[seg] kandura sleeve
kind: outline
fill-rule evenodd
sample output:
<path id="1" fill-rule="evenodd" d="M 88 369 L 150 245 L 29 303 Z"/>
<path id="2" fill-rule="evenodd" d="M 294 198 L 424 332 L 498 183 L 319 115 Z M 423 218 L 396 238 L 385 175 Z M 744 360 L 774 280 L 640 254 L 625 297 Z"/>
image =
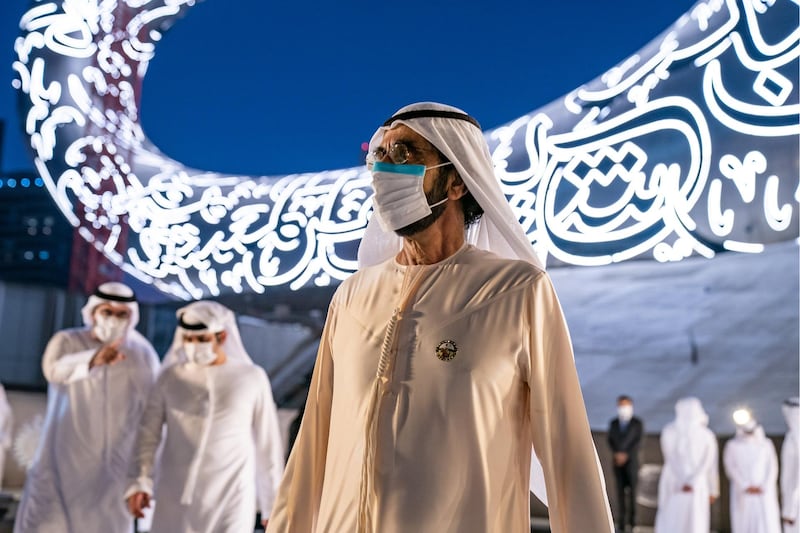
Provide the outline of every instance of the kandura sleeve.
<path id="1" fill-rule="evenodd" d="M 96 350 L 84 350 L 73 353 L 63 353 L 66 351 L 67 337 L 62 331 L 54 335 L 48 343 L 43 356 L 42 365 L 43 373 L 48 382 L 58 384 L 66 384 L 89 376 L 89 365 Z"/>
<path id="2" fill-rule="evenodd" d="M 674 460 L 672 446 L 673 441 L 672 434 L 672 427 L 668 424 L 661 432 L 659 439 L 660 448 L 663 459 L 663 468 L 671 470 L 673 474 L 676 478 L 678 474 L 673 465 Z"/>
<path id="3" fill-rule="evenodd" d="M 13 412 L 6 396 L 5 390 L 0 385 L 0 403 L 2 406 L 0 409 L 0 417 L 3 417 L 0 421 L 0 448 L 11 449 L 13 432 L 13 420 L 14 422 Z M 0 472 L 0 478 L 2 473 Z"/>
<path id="4" fill-rule="evenodd" d="M 709 491 L 709 496 L 718 497 L 720 492 L 719 467 L 719 451 L 716 438 L 710 430 L 706 430 L 706 435 L 708 452 L 704 464 L 705 471 L 707 475 Z"/>
<path id="5" fill-rule="evenodd" d="M 773 487 L 777 486 L 778 482 L 779 468 L 777 454 L 774 446 L 771 440 L 766 440 L 765 445 L 768 449 L 764 452 L 768 454 L 768 467 L 765 472 L 762 472 L 763 480 L 760 486 L 765 489 L 768 487 Z"/>
<path id="6" fill-rule="evenodd" d="M 693 462 L 687 458 L 690 450 L 686 449 L 681 446 L 681 442 L 689 442 L 685 436 L 682 441 L 677 429 L 671 432 L 662 431 L 662 451 L 665 463 L 672 471 L 676 480 L 682 485 L 686 485 L 693 486 L 697 481 L 697 476 L 707 472 L 709 483 L 711 479 L 711 472 L 708 468 L 708 456 L 709 450 L 705 442 L 702 443 L 703 448 L 701 457 L 699 461 Z M 684 446 L 690 446 L 690 444 L 684 444 Z"/>
<path id="7" fill-rule="evenodd" d="M 150 385 L 154 384 L 159 374 L 161 367 L 160 361 L 155 351 L 149 343 L 145 347 L 145 364 L 147 369 L 146 374 Z"/>
<path id="8" fill-rule="evenodd" d="M 257 476 L 257 485 L 258 505 L 263 520 L 270 517 L 278 488 L 282 477 L 284 466 L 284 455 L 277 410 L 274 401 L 269 380 L 265 372 L 259 368 L 260 373 L 264 378 L 259 380 L 260 388 L 256 402 L 253 418 L 253 436 L 255 445 Z"/>
<path id="9" fill-rule="evenodd" d="M 781 451 L 781 467 L 780 478 L 782 510 L 781 515 L 785 518 L 795 521 L 799 518 L 800 510 L 800 501 L 798 477 L 800 477 L 800 464 L 798 461 L 800 454 L 797 446 L 798 442 L 790 433 L 786 433 Z"/>
<path id="10" fill-rule="evenodd" d="M 132 391 L 131 401 L 140 402 L 141 408 L 137 413 L 142 413 L 146 404 L 150 390 L 154 385 L 158 377 L 160 366 L 160 362 L 156 353 L 150 343 L 136 333 L 130 341 L 123 344 L 120 349 L 127 358 L 124 364 L 126 365 L 125 379 L 129 381 Z M 134 423 L 138 423 L 138 414 Z"/>
<path id="11" fill-rule="evenodd" d="M 333 362 L 331 348 L 331 338 L 335 325 L 336 305 L 332 302 L 321 339 L 301 426 L 290 455 L 270 518 L 267 531 L 271 533 L 314 533 L 321 498 L 326 464 L 327 448 L 330 426 L 331 405 L 333 390 Z"/>
<path id="12" fill-rule="evenodd" d="M 541 462 L 545 477 L 551 529 L 553 533 L 578 533 L 613 532 L 613 526 L 601 468 L 593 442 L 575 365 L 570 338 L 560 305 L 548 276 L 542 272 L 534 283 L 528 319 L 530 323 L 530 361 L 529 365 L 530 414 L 535 452 Z"/>
<path id="13" fill-rule="evenodd" d="M 728 441 L 723 450 L 723 462 L 725 473 L 734 486 L 740 490 L 746 488 L 749 483 L 744 472 L 741 471 L 741 465 L 738 463 L 734 447 L 733 441 Z"/>
<path id="14" fill-rule="evenodd" d="M 128 497 L 138 491 L 153 495 L 153 488 L 154 469 L 156 462 L 156 457 L 163 434 L 163 427 L 166 415 L 166 407 L 164 395 L 166 389 L 163 375 L 150 390 L 146 406 L 142 415 L 133 452 L 133 456 L 130 465 L 129 478 L 130 482 L 129 487 L 124 496 Z"/>

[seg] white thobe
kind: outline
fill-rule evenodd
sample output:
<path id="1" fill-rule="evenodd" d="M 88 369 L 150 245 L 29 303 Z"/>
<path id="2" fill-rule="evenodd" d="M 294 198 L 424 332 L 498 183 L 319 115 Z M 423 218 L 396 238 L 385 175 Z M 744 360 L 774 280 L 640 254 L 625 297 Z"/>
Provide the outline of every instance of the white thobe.
<path id="1" fill-rule="evenodd" d="M 359 525 L 369 533 L 526 532 L 530 531 L 529 484 L 532 444 L 543 465 L 552 531 L 578 533 L 608 532 L 613 530 L 604 484 L 586 415 L 567 328 L 548 275 L 526 262 L 503 259 L 465 244 L 455 255 L 436 265 L 403 267 L 392 260 L 360 271 L 341 284 L 330 305 L 302 423 L 268 528 L 269 533 L 354 532 Z"/>
<path id="2" fill-rule="evenodd" d="M 778 465 L 776 452 L 770 440 L 763 436 L 763 431 L 756 434 L 750 435 L 738 435 L 726 443 L 723 453 L 723 463 L 730 482 L 730 512 L 732 533 L 781 533 L 780 516 L 777 493 Z M 763 491 L 759 494 L 749 494 L 745 492 L 748 487 L 758 487 Z"/>
<path id="3" fill-rule="evenodd" d="M 0 384 L 0 488 L 2 488 L 6 451 L 12 446 L 13 426 L 13 413 L 6 397 L 5 389 Z"/>
<path id="4" fill-rule="evenodd" d="M 681 429 L 673 421 L 663 428 L 660 440 L 664 463 L 659 481 L 658 494 L 658 507 L 655 520 L 655 533 L 708 533 L 710 526 L 710 496 L 718 496 L 718 451 L 716 437 L 707 427 L 699 426 L 687 430 Z M 691 492 L 682 492 L 683 485 L 688 485 L 692 488 Z"/>
<path id="5" fill-rule="evenodd" d="M 780 476 L 781 498 L 782 506 L 781 517 L 793 520 L 793 523 L 783 522 L 783 533 L 800 533 L 800 444 L 797 433 L 790 430 L 785 435 L 781 451 L 781 469 Z"/>
<path id="6" fill-rule="evenodd" d="M 137 332 L 129 332 L 119 349 L 127 358 L 111 365 L 102 365 L 89 369 L 90 360 L 102 344 L 91 336 L 91 329 L 83 328 L 60 331 L 48 342 L 43 358 L 43 372 L 49 383 L 47 414 L 35 459 L 27 473 L 23 495 L 17 514 L 14 532 L 22 533 L 40 532 L 67 533 L 102 533 L 131 532 L 132 520 L 122 496 L 127 482 L 128 464 L 140 417 L 159 367 L 157 355 L 151 345 Z"/>
<path id="7" fill-rule="evenodd" d="M 132 467 L 132 477 L 136 479 L 126 494 L 139 490 L 152 494 L 156 502 L 151 529 L 151 533 L 238 533 L 252 531 L 255 522 L 257 502 L 263 518 L 269 517 L 283 470 L 283 452 L 277 413 L 266 372 L 254 364 L 230 361 L 218 366 L 200 366 L 193 363 L 175 364 L 165 369 L 154 386 L 143 416 Z M 166 423 L 166 436 L 154 484 L 154 462 Z"/>

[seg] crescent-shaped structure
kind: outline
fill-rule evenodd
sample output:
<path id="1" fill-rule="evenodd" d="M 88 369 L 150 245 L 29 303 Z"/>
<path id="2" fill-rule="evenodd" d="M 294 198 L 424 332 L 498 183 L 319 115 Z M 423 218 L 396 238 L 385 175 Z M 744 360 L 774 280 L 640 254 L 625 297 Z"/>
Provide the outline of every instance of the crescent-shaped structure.
<path id="1" fill-rule="evenodd" d="M 540 109 L 486 133 L 499 179 L 536 252 L 550 264 L 601 265 L 640 258 L 672 263 L 696 254 L 710 258 L 722 251 L 759 252 L 764 245 L 798 237 L 798 136 L 800 132 L 800 106 L 798 102 L 798 4 L 792 1 L 702 0 L 650 44 L 595 80 Z M 371 212 L 370 176 L 363 167 L 270 177 L 227 175 L 190 168 L 165 156 L 148 139 L 139 121 L 142 82 L 162 32 L 194 4 L 194 0 L 123 0 L 100 2 L 40 0 L 23 15 L 13 66 L 36 168 L 58 206 L 80 235 L 127 273 L 167 295 L 189 299 L 247 292 L 260 293 L 277 286 L 293 289 L 333 286 L 356 270 L 356 249 Z"/>

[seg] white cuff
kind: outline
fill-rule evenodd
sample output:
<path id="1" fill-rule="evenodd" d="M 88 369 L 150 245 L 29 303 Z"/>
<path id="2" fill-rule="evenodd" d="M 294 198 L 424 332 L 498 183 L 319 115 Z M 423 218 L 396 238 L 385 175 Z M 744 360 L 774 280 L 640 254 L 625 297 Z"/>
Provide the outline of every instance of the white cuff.
<path id="1" fill-rule="evenodd" d="M 153 495 L 153 482 L 151 478 L 145 477 L 138 477 L 128 488 L 124 494 L 124 499 L 127 500 L 131 496 L 139 492 L 143 492 L 151 496 Z"/>
<path id="2" fill-rule="evenodd" d="M 54 382 L 68 384 L 79 380 L 86 379 L 92 373 L 89 366 L 96 352 L 93 348 L 76 353 L 64 355 L 57 360 L 52 365 L 52 376 Z"/>

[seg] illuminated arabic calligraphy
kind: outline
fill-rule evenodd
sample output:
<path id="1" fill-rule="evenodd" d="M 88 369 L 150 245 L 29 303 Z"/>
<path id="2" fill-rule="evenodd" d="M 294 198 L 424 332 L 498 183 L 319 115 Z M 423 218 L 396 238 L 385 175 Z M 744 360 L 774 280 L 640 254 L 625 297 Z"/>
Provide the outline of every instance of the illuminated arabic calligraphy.
<path id="1" fill-rule="evenodd" d="M 796 3 L 786 0 L 701 0 L 670 29 L 638 53 L 562 99 L 486 134 L 503 189 L 538 254 L 551 263 L 595 265 L 646 257 L 672 262 L 696 254 L 710 257 L 722 250 L 758 252 L 768 243 L 798 236 L 798 60 L 800 45 Z M 125 271 L 165 292 L 182 298 L 198 298 L 230 292 L 262 292 L 269 286 L 327 286 L 355 272 L 357 247 L 371 211 L 370 175 L 362 168 L 275 177 L 231 176 L 191 169 L 159 153 L 141 129 L 138 108 L 143 78 L 163 28 L 193 5 L 195 0 L 39 1 L 19 21 L 24 33 L 16 40 L 15 86 L 24 98 L 25 128 L 35 155 L 34 163 L 55 201 L 80 234 Z"/>

